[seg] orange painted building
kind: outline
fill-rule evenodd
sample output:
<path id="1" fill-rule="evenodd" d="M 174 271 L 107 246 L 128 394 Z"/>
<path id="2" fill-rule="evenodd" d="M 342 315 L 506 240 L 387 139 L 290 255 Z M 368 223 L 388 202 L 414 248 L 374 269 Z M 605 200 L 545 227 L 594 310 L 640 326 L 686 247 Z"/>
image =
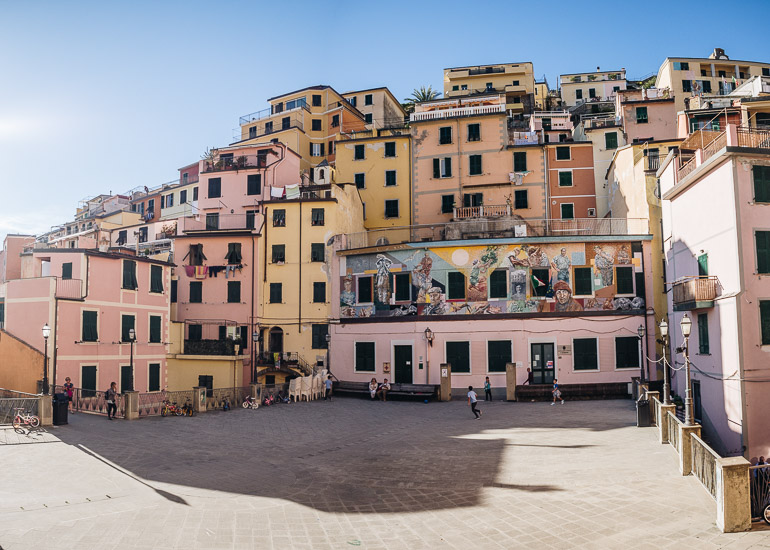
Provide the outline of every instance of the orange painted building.
<path id="1" fill-rule="evenodd" d="M 549 200 L 549 218 L 554 219 L 587 218 L 596 217 L 596 198 L 594 177 L 593 146 L 591 142 L 564 142 L 566 143 L 545 144 Z"/>

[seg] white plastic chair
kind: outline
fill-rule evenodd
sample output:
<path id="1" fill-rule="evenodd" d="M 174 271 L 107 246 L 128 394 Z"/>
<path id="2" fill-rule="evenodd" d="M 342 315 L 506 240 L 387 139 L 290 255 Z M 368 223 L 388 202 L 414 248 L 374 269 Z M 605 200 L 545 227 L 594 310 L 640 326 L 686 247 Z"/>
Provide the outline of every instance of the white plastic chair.
<path id="1" fill-rule="evenodd" d="M 305 398 L 309 402 L 312 397 L 312 377 L 306 376 L 299 379 L 301 382 L 300 394 L 300 398 Z"/>
<path id="2" fill-rule="evenodd" d="M 289 382 L 288 396 L 290 400 L 293 396 L 295 403 L 300 396 L 300 382 L 299 384 L 300 379 L 296 378 L 292 378 Z"/>

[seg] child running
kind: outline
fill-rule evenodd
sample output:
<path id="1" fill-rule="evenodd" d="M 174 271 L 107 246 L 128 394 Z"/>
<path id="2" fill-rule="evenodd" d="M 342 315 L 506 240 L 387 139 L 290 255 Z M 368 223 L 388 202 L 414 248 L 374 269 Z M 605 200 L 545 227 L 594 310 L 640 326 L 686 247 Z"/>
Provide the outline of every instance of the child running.
<path id="1" fill-rule="evenodd" d="M 554 379 L 553 388 L 552 390 L 553 400 L 551 404 L 553 406 L 557 402 L 555 401 L 560 400 L 562 405 L 564 404 L 564 400 L 562 399 L 558 384 L 556 379 Z"/>
<path id="2" fill-rule="evenodd" d="M 469 390 L 467 395 L 469 404 L 471 405 L 471 409 L 475 416 L 475 419 L 479 419 L 482 413 L 480 410 L 477 410 L 477 395 L 474 390 L 472 386 L 469 386 Z"/>

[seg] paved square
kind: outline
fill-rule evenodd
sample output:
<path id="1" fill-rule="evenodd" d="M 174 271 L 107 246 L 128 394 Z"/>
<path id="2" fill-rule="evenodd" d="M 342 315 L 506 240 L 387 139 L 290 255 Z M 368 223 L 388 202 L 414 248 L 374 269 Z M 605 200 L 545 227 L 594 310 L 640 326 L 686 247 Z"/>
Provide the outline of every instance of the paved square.
<path id="1" fill-rule="evenodd" d="M 6 550 L 33 548 L 352 548 L 666 548 L 770 548 L 770 530 L 723 536 L 714 526 L 715 503 L 695 478 L 678 476 L 675 451 L 656 442 L 656 430 L 635 428 L 632 401 L 584 401 L 551 406 L 547 403 L 482 403 L 483 417 L 476 421 L 465 403 L 370 402 L 364 399 L 344 399 L 202 414 L 193 418 L 152 418 L 129 422 L 84 414 L 70 415 L 70 425 L 48 430 L 59 443 L 2 445 L 3 481 L 0 491 L 0 546 Z"/>

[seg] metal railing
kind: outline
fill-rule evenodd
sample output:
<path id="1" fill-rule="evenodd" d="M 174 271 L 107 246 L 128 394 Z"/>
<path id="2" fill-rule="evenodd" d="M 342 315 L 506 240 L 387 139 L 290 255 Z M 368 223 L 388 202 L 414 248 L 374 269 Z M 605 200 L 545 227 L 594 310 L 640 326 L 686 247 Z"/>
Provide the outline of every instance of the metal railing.
<path id="1" fill-rule="evenodd" d="M 194 216 L 179 218 L 178 223 L 177 232 L 180 234 L 186 231 L 201 231 L 205 230 L 209 231 L 235 229 L 254 229 L 257 224 L 257 218 L 260 214 L 249 215 L 245 214 L 220 214 L 215 218 L 208 218 L 204 215 Z"/>
<path id="2" fill-rule="evenodd" d="M 758 465 L 749 467 L 750 497 L 751 513 L 752 518 L 760 518 L 766 506 L 770 505 L 770 463 L 763 465 Z"/>
<path id="3" fill-rule="evenodd" d="M 248 140 L 257 138 L 293 128 L 304 129 L 304 124 L 299 115 L 295 114 L 289 116 L 290 121 L 284 122 L 284 118 L 277 118 L 270 122 L 264 122 L 254 126 L 245 126 L 239 127 L 233 130 L 233 141 L 235 142 Z"/>
<path id="4" fill-rule="evenodd" d="M 714 301 L 718 295 L 718 289 L 720 285 L 718 277 L 714 276 L 704 276 L 702 277 L 690 277 L 676 281 L 672 284 L 674 305 L 678 305 L 691 302 Z"/>
<path id="5" fill-rule="evenodd" d="M 12 424 L 16 412 L 15 409 L 21 408 L 25 411 L 34 415 L 38 415 L 38 410 L 39 396 L 11 390 L 0 389 L 0 425 Z"/>
<path id="6" fill-rule="evenodd" d="M 383 137 L 407 135 L 410 135 L 410 127 L 405 125 L 403 126 L 397 126 L 386 128 L 381 128 L 370 130 L 343 132 L 339 133 L 339 140 L 344 141 L 377 137 Z"/>
<path id="7" fill-rule="evenodd" d="M 737 138 L 738 146 L 741 147 L 765 149 L 770 149 L 770 130 L 759 130 L 755 128 L 737 127 Z"/>
<path id="8" fill-rule="evenodd" d="M 247 396 L 251 396 L 251 388 L 247 386 L 245 387 L 240 387 L 222 388 L 207 390 L 206 395 L 206 411 L 212 410 L 221 409 L 227 400 L 232 408 L 240 407 Z"/>
<path id="9" fill-rule="evenodd" d="M 692 462 L 692 472 L 715 500 L 717 497 L 717 461 L 720 457 L 699 437 L 694 433 L 690 435 L 691 440 Z"/>
<path id="10" fill-rule="evenodd" d="M 704 162 L 709 158 L 713 156 L 723 148 L 727 145 L 727 137 L 726 132 L 723 132 L 720 134 L 708 144 L 702 148 L 703 153 L 702 160 Z"/>
<path id="11" fill-rule="evenodd" d="M 415 122 L 460 117 L 481 115 L 486 114 L 505 113 L 506 109 L 505 104 L 498 104 L 494 105 L 489 105 L 469 107 L 462 107 L 414 113 L 410 114 L 410 121 Z"/>
<path id="12" fill-rule="evenodd" d="M 245 125 L 275 116 L 285 115 L 302 109 L 309 111 L 306 101 L 295 100 L 299 101 L 298 106 L 285 110 L 279 111 L 278 112 L 274 106 L 239 117 L 239 125 Z"/>
<path id="13" fill-rule="evenodd" d="M 207 173 L 225 171 L 230 171 L 261 168 L 267 167 L 267 155 L 255 155 L 242 155 L 231 157 L 218 157 L 211 159 L 207 159 L 203 161 L 202 173 Z"/>
<path id="14" fill-rule="evenodd" d="M 163 407 L 163 402 L 168 401 L 183 406 L 188 402 L 192 404 L 195 396 L 194 390 L 172 391 L 164 390 L 157 392 L 138 393 L 138 414 L 140 417 L 153 416 L 159 416 Z"/>
<path id="15" fill-rule="evenodd" d="M 56 283 L 56 292 L 55 294 L 56 298 L 71 299 L 83 299 L 83 281 L 79 279 L 63 279 L 57 276 Z"/>
<path id="16" fill-rule="evenodd" d="M 105 397 L 105 390 L 94 390 L 79 388 L 73 388 L 73 394 L 72 405 L 73 409 L 79 412 L 85 412 L 97 414 L 107 414 L 107 403 Z M 116 417 L 125 417 L 125 400 L 123 396 L 118 393 L 116 401 L 117 408 Z M 65 390 L 63 386 L 58 385 L 54 387 L 54 393 L 64 393 Z"/>
<path id="17" fill-rule="evenodd" d="M 489 205 L 484 206 L 462 207 L 453 209 L 453 218 L 458 219 L 511 216 L 511 205 Z"/>
<path id="18" fill-rule="evenodd" d="M 690 158 L 690 159 L 680 166 L 677 172 L 678 176 L 678 181 L 680 181 L 692 172 L 696 167 L 696 161 L 695 157 Z"/>

